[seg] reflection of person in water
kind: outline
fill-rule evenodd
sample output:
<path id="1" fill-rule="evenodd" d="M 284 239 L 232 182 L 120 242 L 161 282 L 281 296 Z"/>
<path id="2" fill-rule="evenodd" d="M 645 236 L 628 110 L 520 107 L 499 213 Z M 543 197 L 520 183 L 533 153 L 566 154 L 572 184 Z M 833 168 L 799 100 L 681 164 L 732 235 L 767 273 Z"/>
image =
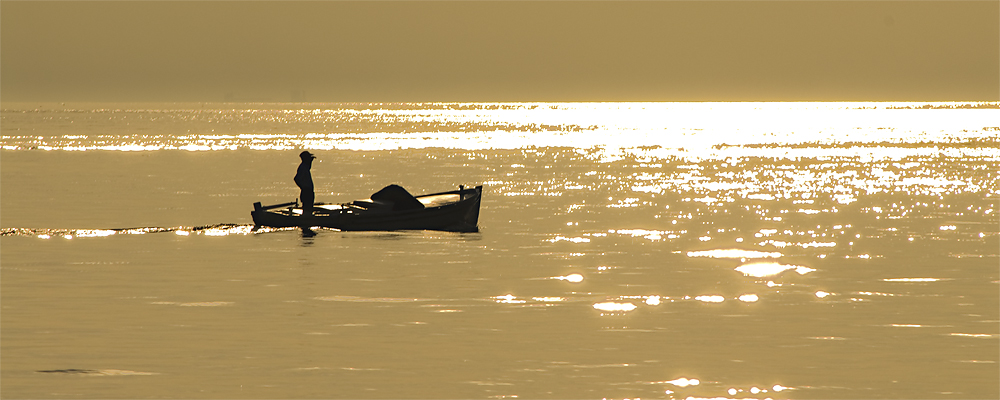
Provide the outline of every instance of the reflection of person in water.
<path id="1" fill-rule="evenodd" d="M 304 216 L 312 216 L 315 198 L 313 181 L 312 181 L 310 169 L 313 161 L 316 157 L 307 151 L 303 151 L 300 155 L 301 163 L 298 167 L 297 172 L 294 178 L 294 181 L 301 191 L 300 198 Z"/>

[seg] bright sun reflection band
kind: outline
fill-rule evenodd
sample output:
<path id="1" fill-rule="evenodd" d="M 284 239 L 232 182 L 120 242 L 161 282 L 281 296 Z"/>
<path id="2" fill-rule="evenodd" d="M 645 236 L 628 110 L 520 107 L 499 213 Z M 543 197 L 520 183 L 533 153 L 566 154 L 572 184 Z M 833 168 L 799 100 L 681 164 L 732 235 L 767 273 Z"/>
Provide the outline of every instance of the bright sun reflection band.
<path id="1" fill-rule="evenodd" d="M 312 109 L 287 109 L 266 106 L 259 109 L 204 108 L 97 109 L 63 110 L 66 128 L 53 127 L 51 132 L 27 135 L 17 134 L 17 126 L 34 121 L 36 108 L 4 109 L 5 127 L 0 149 L 149 151 L 166 150 L 207 151 L 248 149 L 259 150 L 382 150 L 438 148 L 475 150 L 563 147 L 569 143 L 578 148 L 632 149 L 658 147 L 660 157 L 673 156 L 715 159 L 733 157 L 762 157 L 795 158 L 825 156 L 880 158 L 935 155 L 985 157 L 995 156 L 995 151 L 982 147 L 898 146 L 903 144 L 968 142 L 997 137 L 1000 103 L 467 103 L 413 103 L 387 107 L 377 104 L 363 105 L 317 104 Z M 91 133 L 78 127 L 98 122 L 130 126 L 121 134 L 109 134 L 104 130 Z M 162 127 L 165 120 L 178 124 L 178 133 L 151 134 L 143 127 Z"/>

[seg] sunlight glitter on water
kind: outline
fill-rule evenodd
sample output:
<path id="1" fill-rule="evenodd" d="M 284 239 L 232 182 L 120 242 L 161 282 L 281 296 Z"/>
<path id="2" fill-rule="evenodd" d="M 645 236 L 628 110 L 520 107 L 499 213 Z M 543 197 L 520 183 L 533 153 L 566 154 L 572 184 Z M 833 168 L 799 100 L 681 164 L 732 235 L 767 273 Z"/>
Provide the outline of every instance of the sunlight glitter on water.
<path id="1" fill-rule="evenodd" d="M 709 303 L 721 303 L 725 301 L 725 297 L 718 295 L 703 295 L 701 296 L 696 296 L 694 299 L 698 301 Z"/>
<path id="2" fill-rule="evenodd" d="M 738 297 L 738 300 L 749 303 L 756 302 L 760 299 L 759 298 L 758 295 L 754 294 L 745 294 Z"/>
<path id="3" fill-rule="evenodd" d="M 4 149 L 151 151 L 162 150 L 210 151 L 244 149 L 271 150 L 311 149 L 387 150 L 409 148 L 443 148 L 472 150 L 564 146 L 569 139 L 577 148 L 632 149 L 645 148 L 659 158 L 678 156 L 699 159 L 762 157 L 795 158 L 821 157 L 902 158 L 910 156 L 961 155 L 986 158 L 994 155 L 977 148 L 944 148 L 933 146 L 901 147 L 896 144 L 977 140 L 982 129 L 995 127 L 1000 109 L 951 109 L 978 105 L 967 103 L 611 103 L 467 104 L 428 103 L 408 105 L 417 109 L 365 105 L 315 105 L 322 108 L 293 110 L 277 108 L 201 110 L 169 108 L 161 109 L 65 109 L 61 115 L 70 122 L 90 123 L 94 120 L 127 120 L 138 128 L 160 122 L 165 117 L 189 128 L 179 135 L 133 134 L 125 136 L 54 131 L 48 136 L 17 134 L 18 124 L 32 122 L 37 118 L 35 106 L 4 108 L 5 126 L 0 145 Z M 890 146 L 828 146 L 832 144 L 857 142 L 894 144 Z M 787 148 L 793 144 L 812 144 L 802 148 Z M 928 106 L 939 109 L 913 109 Z M 373 132 L 363 127 L 378 127 Z"/>
<path id="4" fill-rule="evenodd" d="M 696 379 L 690 379 L 682 377 L 677 379 L 669 381 L 665 381 L 664 383 L 668 383 L 680 387 L 695 386 L 700 384 L 700 380 Z"/>
<path id="5" fill-rule="evenodd" d="M 778 258 L 782 256 L 782 253 L 776 252 L 769 252 L 753 250 L 731 249 L 718 249 L 716 250 L 690 251 L 686 253 L 688 257 L 699 257 L 722 258 L 744 258 L 748 259 L 771 258 Z"/>
<path id="6" fill-rule="evenodd" d="M 593 308 L 603 311 L 613 313 L 620 313 L 632 311 L 638 307 L 634 304 L 630 303 L 608 302 L 601 302 L 593 304 Z"/>
<path id="7" fill-rule="evenodd" d="M 137 361 L 161 362 L 155 349 L 174 348 L 183 359 L 208 356 L 221 360 L 210 384 L 237 382 L 245 360 L 259 360 L 248 376 L 280 388 L 350 389 L 352 397 L 405 397 L 408 392 L 365 391 L 389 380 L 406 387 L 441 387 L 464 397 L 784 398 L 792 386 L 796 397 L 909 396 L 980 385 L 975 393 L 990 399 L 995 365 L 995 250 L 1000 138 L 995 110 L 894 110 L 895 104 L 533 104 L 309 105 L 309 109 L 248 105 L 210 110 L 128 109 L 3 112 L 4 191 L 20 180 L 26 194 L 38 185 L 24 172 L 51 160 L 73 164 L 52 175 L 66 193 L 4 198 L 4 219 L 29 228 L 4 228 L 5 319 L 20 315 L 21 336 L 6 336 L 5 363 L 35 364 L 38 358 L 17 349 L 44 349 L 58 332 L 34 322 L 67 328 L 62 309 L 81 327 L 100 332 L 99 349 L 135 342 Z M 348 197 L 396 180 L 419 191 L 457 182 L 485 182 L 480 234 L 451 236 L 425 233 L 347 233 L 324 231 L 307 239 L 294 229 L 253 230 L 247 214 L 257 197 L 290 200 L 298 193 L 289 175 L 301 149 L 315 150 L 325 162 L 314 167 L 318 195 Z M 136 182 L 150 191 L 138 207 L 97 207 L 121 197 L 120 169 L 103 167 L 110 161 L 135 167 Z M 47 204 L 40 213 L 29 207 L 56 195 L 72 199 L 89 219 L 34 221 L 64 208 Z M 274 349 L 194 345 L 193 335 L 275 344 Z M 75 288 L 74 302 L 36 296 L 44 290 Z M 876 374 L 859 374 L 850 368 L 857 356 L 871 361 Z M 162 228 L 103 229 L 144 224 L 150 216 L 163 217 Z M 87 349 L 69 359 L 99 364 Z M 122 314 L 95 313 L 74 315 L 83 309 L 120 310 Z M 911 358 L 928 367 L 913 378 Z M 98 175 L 67 174 L 96 169 Z M 290 370 L 295 380 L 280 380 Z"/>
<path id="8" fill-rule="evenodd" d="M 561 276 L 557 276 L 549 279 L 562 280 L 569 282 L 576 283 L 582 282 L 584 279 L 583 275 L 579 274 L 569 274 L 571 275 Z"/>
<path id="9" fill-rule="evenodd" d="M 814 269 L 802 266 L 790 265 L 775 263 L 752 263 L 739 266 L 734 270 L 741 272 L 746 276 L 761 277 L 775 276 L 785 271 L 793 270 L 799 274 L 804 275 L 810 272 L 814 272 L 816 270 Z"/>

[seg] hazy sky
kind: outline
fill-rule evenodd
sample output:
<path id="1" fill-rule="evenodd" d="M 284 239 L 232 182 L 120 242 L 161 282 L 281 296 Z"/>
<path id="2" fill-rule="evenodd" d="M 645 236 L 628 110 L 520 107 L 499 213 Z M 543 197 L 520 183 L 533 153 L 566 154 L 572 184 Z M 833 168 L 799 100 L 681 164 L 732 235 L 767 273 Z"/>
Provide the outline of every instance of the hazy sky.
<path id="1" fill-rule="evenodd" d="M 20 2 L 0 1 L 0 101 L 224 101 L 228 92 L 239 98 L 264 98 L 286 102 L 296 90 L 309 101 L 673 101 L 1000 100 L 1000 1 L 819 1 L 471 2 Z"/>

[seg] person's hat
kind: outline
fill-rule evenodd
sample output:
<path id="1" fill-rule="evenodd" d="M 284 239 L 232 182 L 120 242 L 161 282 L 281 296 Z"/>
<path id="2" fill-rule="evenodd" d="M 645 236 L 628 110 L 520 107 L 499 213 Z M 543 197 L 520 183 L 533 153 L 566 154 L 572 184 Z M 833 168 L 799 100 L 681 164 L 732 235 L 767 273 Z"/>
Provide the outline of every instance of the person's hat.
<path id="1" fill-rule="evenodd" d="M 307 151 L 304 151 L 300 153 L 300 158 L 302 158 L 304 160 L 308 158 L 314 159 L 317 157 L 316 156 Z"/>

